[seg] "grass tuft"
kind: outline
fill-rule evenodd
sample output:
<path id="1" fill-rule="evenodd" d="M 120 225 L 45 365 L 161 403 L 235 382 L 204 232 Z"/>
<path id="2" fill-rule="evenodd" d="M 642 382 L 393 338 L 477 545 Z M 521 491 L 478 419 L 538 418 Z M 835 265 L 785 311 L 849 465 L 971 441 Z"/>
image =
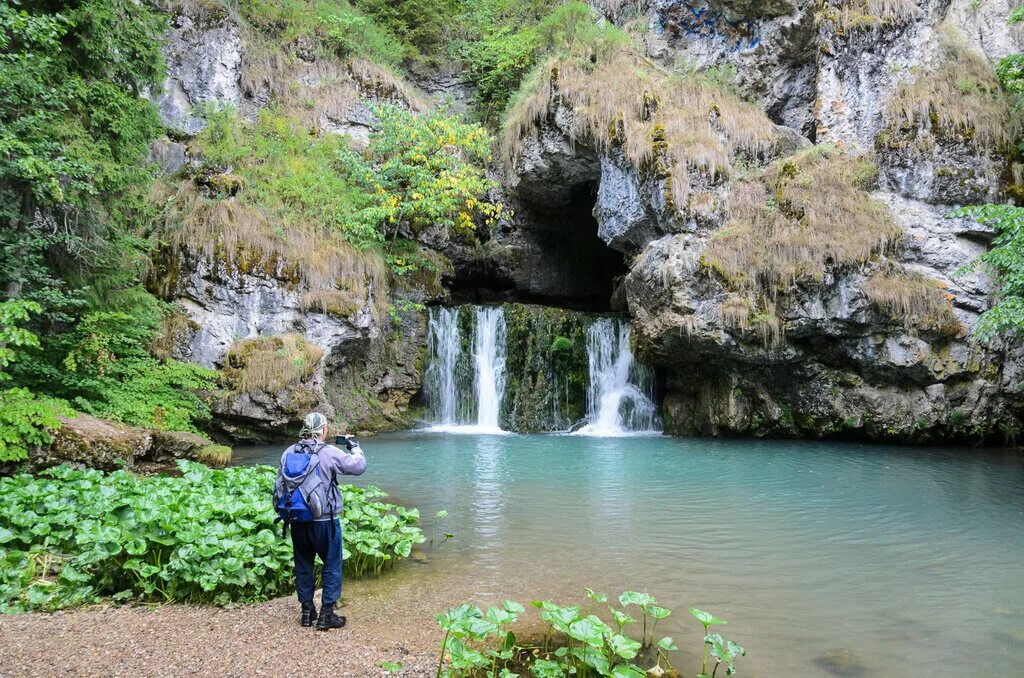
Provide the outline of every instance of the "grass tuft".
<path id="1" fill-rule="evenodd" d="M 576 53 L 548 58 L 530 72 L 506 111 L 500 144 L 502 156 L 514 166 L 526 138 L 533 136 L 557 100 L 572 112 L 572 127 L 568 131 L 573 140 L 586 141 L 602 151 L 619 146 L 632 166 L 651 169 L 670 180 L 672 202 L 680 209 L 688 206 L 692 187 L 699 182 L 716 183 L 729 172 L 731 158 L 739 153 L 757 157 L 776 150 L 778 141 L 774 125 L 760 109 L 711 84 L 709 80 L 696 73 L 668 74 L 617 40 L 609 44 L 600 42 L 582 54 Z"/>
<path id="2" fill-rule="evenodd" d="M 238 393 L 250 393 L 258 390 L 267 393 L 275 393 L 287 387 L 292 386 L 313 375 L 324 354 L 320 347 L 306 340 L 302 335 L 288 333 L 278 335 L 257 337 L 236 341 L 228 350 L 223 376 L 232 390 Z"/>
<path id="3" fill-rule="evenodd" d="M 233 452 L 231 446 L 212 444 L 202 447 L 197 453 L 196 461 L 212 467 L 226 467 L 231 461 Z"/>
<path id="4" fill-rule="evenodd" d="M 1024 131 L 1020 112 L 1015 110 L 1011 97 L 1003 91 L 991 65 L 984 56 L 969 46 L 950 24 L 939 26 L 939 51 L 936 65 L 930 69 L 919 69 L 912 80 L 903 83 L 891 97 L 885 113 L 890 124 L 889 137 L 897 142 L 908 132 L 915 129 L 929 138 L 940 139 L 953 134 L 961 136 L 979 150 L 1005 150 L 1011 148 Z"/>
<path id="5" fill-rule="evenodd" d="M 863 263 L 892 246 L 900 236 L 901 230 L 885 206 L 871 199 L 860 184 L 870 172 L 868 160 L 847 157 L 829 146 L 818 146 L 776 162 L 765 169 L 758 178 L 735 181 L 729 192 L 729 217 L 725 227 L 711 236 L 701 262 L 731 290 L 772 299 L 802 279 L 820 283 L 828 269 Z"/>
<path id="6" fill-rule="evenodd" d="M 863 289 L 869 300 L 878 308 L 892 317 L 903 322 L 908 329 L 930 329 L 955 337 L 964 336 L 965 330 L 953 311 L 952 303 L 953 295 L 948 292 L 941 281 L 925 277 L 919 273 L 891 267 L 874 273 L 865 283 Z"/>

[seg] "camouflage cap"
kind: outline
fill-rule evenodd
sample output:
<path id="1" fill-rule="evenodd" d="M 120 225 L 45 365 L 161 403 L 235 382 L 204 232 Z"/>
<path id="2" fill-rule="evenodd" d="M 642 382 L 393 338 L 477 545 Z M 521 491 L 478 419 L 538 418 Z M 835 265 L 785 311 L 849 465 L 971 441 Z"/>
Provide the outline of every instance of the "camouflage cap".
<path id="1" fill-rule="evenodd" d="M 327 418 L 322 414 L 318 412 L 313 412 L 306 415 L 303 421 L 303 426 L 301 430 L 300 435 L 305 438 L 310 438 L 319 436 L 326 428 L 328 424 Z"/>

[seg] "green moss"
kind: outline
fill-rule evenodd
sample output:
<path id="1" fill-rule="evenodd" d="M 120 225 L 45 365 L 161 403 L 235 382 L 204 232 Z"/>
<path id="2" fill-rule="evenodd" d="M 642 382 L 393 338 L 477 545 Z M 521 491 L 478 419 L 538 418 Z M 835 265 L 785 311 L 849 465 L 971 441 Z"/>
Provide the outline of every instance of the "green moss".
<path id="1" fill-rule="evenodd" d="M 552 343 L 549 350 L 552 354 L 562 354 L 571 352 L 573 346 L 572 342 L 569 338 L 562 336 L 557 336 Z"/>
<path id="2" fill-rule="evenodd" d="M 784 403 L 780 405 L 781 413 L 779 420 L 779 425 L 785 429 L 792 429 L 794 425 L 793 413 L 791 407 L 787 404 Z"/>
<path id="3" fill-rule="evenodd" d="M 196 460 L 209 466 L 225 466 L 231 461 L 232 455 L 232 448 L 225 445 L 210 444 L 199 449 L 196 456 Z"/>
<path id="4" fill-rule="evenodd" d="M 506 364 L 508 397 L 504 400 L 501 416 L 502 423 L 521 432 L 564 429 L 585 415 L 588 366 L 586 351 L 586 329 L 597 316 L 554 308 L 516 304 L 504 305 L 506 328 L 508 335 Z M 472 314 L 460 314 L 460 318 Z"/>

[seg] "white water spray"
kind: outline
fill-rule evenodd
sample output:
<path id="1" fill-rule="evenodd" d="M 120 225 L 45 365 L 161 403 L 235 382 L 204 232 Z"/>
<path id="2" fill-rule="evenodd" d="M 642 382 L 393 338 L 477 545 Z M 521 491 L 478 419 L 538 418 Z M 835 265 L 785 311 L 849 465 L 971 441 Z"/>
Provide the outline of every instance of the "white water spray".
<path id="1" fill-rule="evenodd" d="M 658 425 L 656 407 L 653 401 L 653 379 L 648 369 L 634 362 L 629 346 L 629 324 L 602 317 L 588 329 L 587 342 L 590 384 L 588 391 L 588 405 L 587 424 L 575 433 L 582 435 L 613 436 L 656 431 Z"/>
<path id="2" fill-rule="evenodd" d="M 453 425 L 457 423 L 457 411 L 459 399 L 456 380 L 456 369 L 461 353 L 461 346 L 458 323 L 459 308 L 430 308 L 428 327 L 428 348 L 430 359 L 424 378 L 432 419 L 440 425 Z"/>
<path id="3" fill-rule="evenodd" d="M 481 308 L 477 310 L 474 353 L 475 371 L 475 390 L 477 397 L 477 426 L 480 431 L 500 432 L 499 416 L 506 380 L 505 366 L 506 360 L 506 327 L 503 309 L 499 308 Z"/>
<path id="4" fill-rule="evenodd" d="M 459 324 L 460 308 L 433 308 L 429 313 L 428 338 L 429 363 L 425 374 L 424 385 L 433 423 L 432 430 L 462 433 L 504 433 L 500 427 L 499 419 L 506 381 L 506 327 L 503 309 L 479 307 L 474 310 L 475 328 L 471 356 L 463 352 Z M 468 381 L 472 373 L 472 392 Z"/>

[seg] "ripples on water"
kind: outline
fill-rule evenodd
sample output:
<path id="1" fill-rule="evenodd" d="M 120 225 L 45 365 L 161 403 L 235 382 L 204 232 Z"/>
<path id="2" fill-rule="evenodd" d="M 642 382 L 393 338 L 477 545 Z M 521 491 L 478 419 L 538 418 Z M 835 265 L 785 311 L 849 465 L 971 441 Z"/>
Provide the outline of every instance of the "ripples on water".
<path id="1" fill-rule="evenodd" d="M 567 603 L 581 601 L 583 585 L 616 594 L 625 588 L 648 591 L 676 612 L 658 628 L 677 638 L 681 647 L 699 649 L 699 628 L 685 612 L 689 605 L 704 607 L 729 620 L 727 632 L 749 650 L 739 674 L 753 676 L 1005 676 L 1024 675 L 1024 464 L 1018 454 L 975 450 L 898 448 L 852 444 L 691 440 L 660 437 L 604 439 L 562 435 L 488 436 L 413 433 L 365 439 L 370 470 L 357 482 L 382 486 L 396 500 L 420 507 L 425 518 L 444 507 L 450 514 L 437 532 L 453 531 L 457 537 L 432 557 L 431 568 L 448 568 L 461 579 L 459 588 L 483 599 L 555 597 Z M 236 449 L 238 463 L 276 463 L 279 448 Z M 682 655 L 687 674 L 695 657 Z"/>

